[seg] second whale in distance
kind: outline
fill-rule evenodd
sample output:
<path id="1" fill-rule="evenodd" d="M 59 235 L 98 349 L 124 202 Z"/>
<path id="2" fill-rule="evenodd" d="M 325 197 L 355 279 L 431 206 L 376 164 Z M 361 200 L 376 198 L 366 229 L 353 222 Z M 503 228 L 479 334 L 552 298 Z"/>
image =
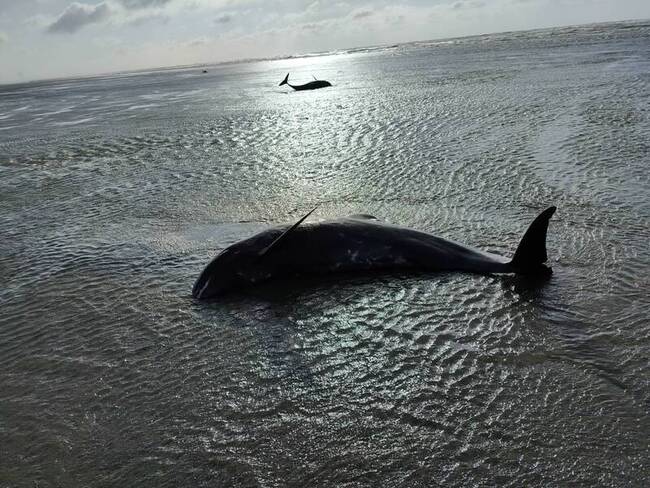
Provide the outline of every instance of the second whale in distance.
<path id="1" fill-rule="evenodd" d="M 532 222 L 522 238 L 512 259 L 481 251 L 472 247 L 423 232 L 384 223 L 369 215 L 356 215 L 339 219 L 312 223 L 302 223 L 315 209 L 290 226 L 274 227 L 227 247 L 206 266 L 194 284 L 192 295 L 198 299 L 213 298 L 228 292 L 273 279 L 296 276 L 382 270 L 441 271 L 461 271 L 487 274 L 492 273 L 512 273 L 537 276 L 549 276 L 552 270 L 543 264 L 547 261 L 546 236 L 549 221 L 557 207 L 548 207 Z"/>
<path id="2" fill-rule="evenodd" d="M 330 82 L 323 80 L 319 80 L 315 79 L 312 81 L 302 85 L 292 85 L 288 82 L 289 74 L 288 72 L 284 79 L 278 86 L 286 85 L 285 84 L 298 91 L 305 90 L 310 90 L 322 88 L 332 86 Z"/>

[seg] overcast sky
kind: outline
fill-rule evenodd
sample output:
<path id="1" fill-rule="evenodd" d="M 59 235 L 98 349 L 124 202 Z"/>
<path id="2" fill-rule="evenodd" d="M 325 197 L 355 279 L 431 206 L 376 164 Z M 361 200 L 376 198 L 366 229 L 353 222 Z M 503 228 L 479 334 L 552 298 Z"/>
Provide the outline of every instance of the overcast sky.
<path id="1" fill-rule="evenodd" d="M 103 73 L 121 70 L 273 56 L 379 44 L 460 36 L 492 32 L 614 20 L 650 18 L 650 0 L 331 0 L 18 0 L 0 0 L 0 83 L 55 77 Z"/>

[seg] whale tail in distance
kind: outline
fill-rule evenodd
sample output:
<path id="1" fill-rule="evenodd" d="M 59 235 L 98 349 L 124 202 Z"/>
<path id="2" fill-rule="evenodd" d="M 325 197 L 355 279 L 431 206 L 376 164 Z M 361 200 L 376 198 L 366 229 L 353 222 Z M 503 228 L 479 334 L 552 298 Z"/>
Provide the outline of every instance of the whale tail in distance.
<path id="1" fill-rule="evenodd" d="M 285 85 L 283 84 L 288 84 L 289 73 L 288 72 L 284 79 L 279 85 L 280 86 Z"/>
<path id="2" fill-rule="evenodd" d="M 547 261 L 546 238 L 549 220 L 556 211 L 556 207 L 552 206 L 543 211 L 530 225 L 520 242 L 518 247 L 510 264 L 516 274 L 551 274 L 551 269 L 543 264 Z"/>

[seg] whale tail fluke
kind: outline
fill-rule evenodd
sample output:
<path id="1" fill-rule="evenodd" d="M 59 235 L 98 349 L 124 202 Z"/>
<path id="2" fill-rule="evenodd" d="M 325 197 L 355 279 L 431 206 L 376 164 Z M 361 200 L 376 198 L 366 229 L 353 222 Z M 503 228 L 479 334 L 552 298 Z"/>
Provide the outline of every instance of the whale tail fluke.
<path id="1" fill-rule="evenodd" d="M 552 270 L 543 264 L 547 261 L 546 238 L 549 220 L 556 211 L 556 207 L 552 206 L 543 211 L 530 225 L 520 242 L 518 247 L 510 264 L 516 274 L 549 274 Z"/>
<path id="2" fill-rule="evenodd" d="M 288 72 L 284 79 L 279 85 L 280 86 L 284 85 L 288 83 L 289 74 Z"/>

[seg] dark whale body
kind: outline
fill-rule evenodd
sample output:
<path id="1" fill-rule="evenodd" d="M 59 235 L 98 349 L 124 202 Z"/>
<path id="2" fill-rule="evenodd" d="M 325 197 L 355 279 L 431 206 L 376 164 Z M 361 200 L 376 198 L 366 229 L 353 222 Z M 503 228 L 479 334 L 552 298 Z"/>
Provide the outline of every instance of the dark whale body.
<path id="1" fill-rule="evenodd" d="M 549 275 L 552 271 L 543 264 L 547 259 L 545 242 L 548 223 L 556 208 L 551 206 L 536 218 L 525 233 L 512 259 L 480 251 L 469 246 L 419 231 L 386 224 L 369 215 L 359 215 L 333 220 L 302 224 L 311 212 L 292 226 L 273 227 L 232 245 L 225 249 L 208 264 L 195 283 L 192 293 L 196 299 L 206 299 L 272 279 L 296 276 L 383 270 L 444 271 L 461 271 L 479 273 L 513 273 L 529 275 Z"/>
<path id="2" fill-rule="evenodd" d="M 315 80 L 305 84 L 301 85 L 292 85 L 288 82 L 289 72 L 284 79 L 278 86 L 286 85 L 285 84 L 298 91 L 305 90 L 310 90 L 322 88 L 332 86 L 330 82 L 323 80 Z"/>

